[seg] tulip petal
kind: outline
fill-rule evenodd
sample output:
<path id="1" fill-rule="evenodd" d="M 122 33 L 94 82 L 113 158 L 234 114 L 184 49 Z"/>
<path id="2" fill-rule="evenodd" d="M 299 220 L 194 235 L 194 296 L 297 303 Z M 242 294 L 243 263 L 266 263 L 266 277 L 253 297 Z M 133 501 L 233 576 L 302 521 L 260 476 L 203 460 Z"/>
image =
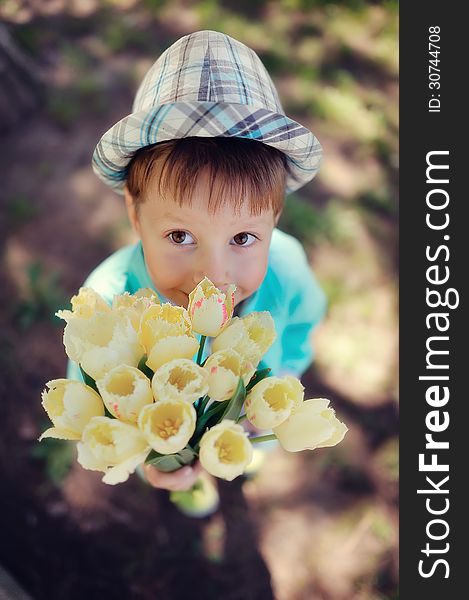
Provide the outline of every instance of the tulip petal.
<path id="1" fill-rule="evenodd" d="M 268 311 L 250 313 L 240 318 L 236 317 L 232 318 L 230 322 L 214 340 L 212 346 L 213 352 L 230 348 L 235 350 L 246 360 L 250 362 L 254 365 L 258 364 L 261 358 L 267 351 L 274 341 L 276 337 L 275 326 L 272 317 Z"/>
<path id="2" fill-rule="evenodd" d="M 344 438 L 349 428 L 342 422 L 337 422 L 336 428 L 331 437 L 321 443 L 320 447 L 331 447 L 336 445 L 341 442 Z"/>
<path id="3" fill-rule="evenodd" d="M 81 437 L 81 435 L 75 432 L 68 430 L 52 427 L 43 432 L 37 441 L 41 441 L 46 438 L 53 438 L 61 440 L 79 440 Z"/>
<path id="4" fill-rule="evenodd" d="M 107 479 L 111 482 L 117 482 L 125 480 L 130 472 L 143 461 L 150 451 L 150 447 L 139 429 L 133 425 L 122 422 L 117 419 L 111 419 L 107 417 L 94 417 L 83 431 L 82 441 L 77 443 L 78 456 L 77 460 L 83 468 L 103 472 L 107 475 L 110 470 L 115 467 L 121 467 L 112 472 Z"/>
<path id="5" fill-rule="evenodd" d="M 118 465 L 109 469 L 101 480 L 106 484 L 113 485 L 127 481 L 130 474 L 134 473 L 137 466 L 143 463 L 151 450 L 149 449 L 138 455 L 132 457 Z"/>
<path id="6" fill-rule="evenodd" d="M 285 450 L 293 452 L 333 445 L 340 442 L 345 435 L 344 424 L 338 421 L 333 410 L 328 408 L 329 400 L 321 398 L 306 400 L 292 410 L 290 417 L 272 430 Z"/>
<path id="7" fill-rule="evenodd" d="M 199 343 L 195 337 L 190 337 L 187 335 L 178 335 L 165 337 L 156 342 L 149 352 L 146 365 L 155 372 L 164 364 L 176 358 L 192 358 L 199 348 Z"/>

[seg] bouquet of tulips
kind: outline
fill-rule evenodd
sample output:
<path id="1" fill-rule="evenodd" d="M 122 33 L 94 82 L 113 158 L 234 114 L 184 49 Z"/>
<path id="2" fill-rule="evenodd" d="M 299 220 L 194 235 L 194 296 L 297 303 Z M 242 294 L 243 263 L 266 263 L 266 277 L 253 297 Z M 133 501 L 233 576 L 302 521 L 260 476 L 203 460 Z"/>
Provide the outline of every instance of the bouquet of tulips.
<path id="1" fill-rule="evenodd" d="M 235 285 L 223 293 L 206 278 L 190 293 L 188 308 L 161 303 L 153 290 L 146 288 L 130 294 L 115 295 L 111 307 L 92 288 L 82 288 L 71 300 L 72 310 L 60 310 L 55 314 L 65 320 L 64 343 L 68 357 L 79 364 L 84 382 L 65 379 L 50 380 L 42 393 L 42 404 L 53 425 L 40 436 L 39 441 L 48 437 L 77 441 L 78 461 L 83 468 L 104 472 L 103 483 L 114 484 L 126 481 L 140 463 L 149 463 L 163 471 L 174 471 L 199 459 L 203 467 L 213 476 L 231 480 L 244 472 L 252 457 L 252 444 L 276 438 L 287 452 L 335 445 L 343 439 L 348 427 L 336 419 L 327 399 L 304 400 L 304 388 L 298 379 L 288 375 L 283 377 L 269 376 L 270 369 L 257 369 L 261 359 L 276 338 L 273 320 L 269 312 L 254 312 L 242 317 L 233 317 Z M 273 430 L 272 434 L 250 438 L 240 423 L 245 417 L 258 429 Z M 210 355 L 202 362 L 204 344 L 207 337 L 213 338 Z"/>

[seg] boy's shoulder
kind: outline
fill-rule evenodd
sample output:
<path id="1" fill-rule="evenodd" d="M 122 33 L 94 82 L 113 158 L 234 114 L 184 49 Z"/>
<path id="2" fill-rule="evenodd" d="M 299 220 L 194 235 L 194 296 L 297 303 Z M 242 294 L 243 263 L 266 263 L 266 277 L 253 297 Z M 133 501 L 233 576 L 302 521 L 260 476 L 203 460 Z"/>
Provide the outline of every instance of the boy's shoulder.
<path id="1" fill-rule="evenodd" d="M 302 244 L 295 237 L 275 228 L 273 233 L 269 257 L 269 265 L 267 274 L 262 286 L 265 296 L 270 298 L 272 306 L 271 312 L 287 310 L 291 313 L 305 311 L 305 320 L 309 319 L 314 322 L 318 322 L 325 313 L 327 302 L 326 297 L 309 263 L 308 257 Z"/>
<path id="2" fill-rule="evenodd" d="M 138 243 L 124 246 L 116 251 L 100 263 L 88 276 L 83 283 L 83 287 L 90 287 L 98 293 L 109 303 L 111 303 L 114 295 L 128 291 L 128 285 L 129 273 L 138 247 Z"/>
<path id="3" fill-rule="evenodd" d="M 296 287 L 304 280 L 305 274 L 310 274 L 311 270 L 306 253 L 303 246 L 300 241 L 290 234 L 276 228 L 273 231 L 269 255 L 269 274 L 279 281 L 282 287 L 289 285 Z"/>

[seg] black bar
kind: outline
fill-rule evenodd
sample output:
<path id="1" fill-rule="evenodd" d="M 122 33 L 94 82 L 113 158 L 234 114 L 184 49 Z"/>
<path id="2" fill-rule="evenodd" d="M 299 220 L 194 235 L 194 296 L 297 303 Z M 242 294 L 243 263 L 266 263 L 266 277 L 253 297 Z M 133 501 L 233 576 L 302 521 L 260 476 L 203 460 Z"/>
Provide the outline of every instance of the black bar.
<path id="1" fill-rule="evenodd" d="M 402 599 L 450 600 L 469 596 L 465 586 L 466 536 L 469 510 L 468 493 L 469 488 L 467 410 L 469 403 L 465 373 L 469 373 L 466 306 L 469 248 L 469 219 L 464 220 L 469 208 L 469 200 L 465 182 L 469 169 L 468 152 L 463 146 L 463 137 L 468 131 L 468 103 L 464 95 L 467 81 L 467 46 L 469 30 L 462 15 L 463 3 L 431 1 L 424 2 L 405 2 L 400 7 L 400 152 L 401 158 L 400 345 L 401 433 L 400 456 L 401 473 L 400 516 L 400 590 Z M 441 467 L 448 466 L 448 471 L 429 471 L 432 460 Z M 426 173 L 429 163 L 450 168 L 432 168 Z M 441 305 L 446 299 L 451 308 Z M 419 455 L 424 456 L 419 469 Z"/>

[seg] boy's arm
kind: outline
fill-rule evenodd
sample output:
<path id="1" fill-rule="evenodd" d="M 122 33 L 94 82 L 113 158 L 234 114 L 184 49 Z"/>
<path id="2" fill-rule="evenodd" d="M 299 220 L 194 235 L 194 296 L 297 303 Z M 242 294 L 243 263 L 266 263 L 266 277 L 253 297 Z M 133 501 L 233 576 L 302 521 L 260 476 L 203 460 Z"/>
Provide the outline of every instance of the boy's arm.
<path id="1" fill-rule="evenodd" d="M 327 304 L 325 295 L 306 261 L 299 275 L 300 285 L 291 298 L 288 310 L 289 314 L 288 323 L 283 332 L 282 339 L 282 357 L 280 375 L 291 374 L 300 378 L 313 361 L 314 353 L 311 341 L 312 331 L 323 318 L 326 312 Z"/>

